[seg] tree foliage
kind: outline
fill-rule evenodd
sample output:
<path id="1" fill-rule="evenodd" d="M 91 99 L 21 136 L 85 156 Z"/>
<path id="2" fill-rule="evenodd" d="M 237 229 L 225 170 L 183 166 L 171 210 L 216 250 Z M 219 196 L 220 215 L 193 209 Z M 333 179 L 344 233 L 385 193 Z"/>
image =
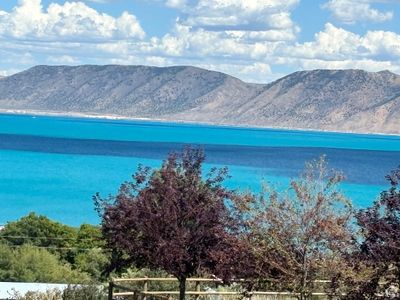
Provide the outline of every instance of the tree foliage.
<path id="1" fill-rule="evenodd" d="M 341 174 L 328 168 L 324 157 L 306 164 L 306 168 L 299 178 L 290 181 L 290 187 L 285 191 L 278 191 L 269 187 L 264 195 L 254 201 L 248 208 L 250 230 L 247 236 L 248 242 L 252 247 L 252 254 L 255 259 L 254 272 L 254 277 L 260 279 L 268 279 L 270 286 L 275 289 L 282 289 L 300 293 L 301 299 L 306 297 L 314 290 L 314 279 L 327 279 L 334 274 L 334 270 L 339 267 L 340 258 L 343 249 L 348 249 L 351 244 L 351 233 L 350 224 L 352 212 L 349 202 L 340 191 L 339 185 L 343 178 Z"/>
<path id="2" fill-rule="evenodd" d="M 76 237 L 77 231 L 76 229 L 60 223 L 51 220 L 44 216 L 39 216 L 34 213 L 31 213 L 17 221 L 7 223 L 4 228 L 0 233 L 0 238 L 11 245 L 20 246 L 18 245 L 28 244 L 40 247 L 53 248 L 53 252 L 58 252 L 62 258 L 72 262 L 74 253 L 70 249 L 74 244 Z"/>
<path id="3" fill-rule="evenodd" d="M 0 244 L 0 268 L 0 281 L 7 281 L 40 282 L 69 283 L 80 283 L 89 281 L 89 276 L 85 273 L 75 270 L 67 263 L 60 261 L 57 255 L 51 253 L 44 249 L 41 249 L 31 245 L 23 245 L 19 247 L 12 248 L 9 246 L 4 244 Z"/>
<path id="4" fill-rule="evenodd" d="M 64 265 L 79 272 L 91 275 L 93 280 L 101 280 L 105 278 L 102 275 L 109 260 L 109 255 L 103 251 L 104 242 L 101 232 L 100 227 L 87 224 L 83 224 L 78 228 L 65 225 L 51 220 L 44 216 L 38 215 L 31 213 L 30 214 L 16 221 L 7 223 L 4 229 L 0 231 L 0 238 L 1 242 L 7 244 L 1 246 L 0 250 L 3 254 L 0 258 L 0 275 L 12 269 L 9 265 L 13 260 L 9 258 L 9 254 L 20 256 L 25 254 L 20 251 L 26 251 L 30 253 L 36 248 L 47 251 L 38 252 L 42 255 L 53 254 L 50 261 L 58 260 L 60 265 Z M 15 275 L 13 280 L 23 280 L 24 276 Z M 30 247 L 21 247 L 23 246 L 32 246 Z"/>
<path id="5" fill-rule="evenodd" d="M 400 298 L 400 194 L 399 186 L 400 178 L 400 168 L 387 176 L 391 186 L 389 190 L 382 192 L 379 200 L 375 201 L 373 205 L 366 209 L 360 210 L 356 217 L 358 225 L 361 231 L 361 242 L 358 251 L 350 258 L 354 269 L 359 273 L 362 269 L 365 275 L 360 278 L 350 278 L 346 283 L 350 290 L 346 298 L 349 299 L 376 299 L 378 294 L 384 295 L 389 298 Z"/>
<path id="6" fill-rule="evenodd" d="M 102 250 L 104 249 L 98 248 L 94 248 L 89 250 L 83 251 L 76 255 L 74 263 L 74 267 L 85 273 L 89 274 L 93 280 L 101 281 L 105 279 L 105 271 L 109 263 L 109 255 Z"/>
<path id="7" fill-rule="evenodd" d="M 124 265 L 134 265 L 138 267 L 160 268 L 177 277 L 180 283 L 180 298 L 184 298 L 185 282 L 187 277 L 206 271 L 214 272 L 218 265 L 218 261 L 227 256 L 233 237 L 234 221 L 226 204 L 234 198 L 234 194 L 221 185 L 226 175 L 226 169 L 214 170 L 203 179 L 202 174 L 202 167 L 205 157 L 201 150 L 187 148 L 180 155 L 172 154 L 164 161 L 160 169 L 150 172 L 149 168 L 139 168 L 138 172 L 133 176 L 133 182 L 129 182 L 122 185 L 118 194 L 110 199 L 104 200 L 97 196 L 98 206 L 103 208 L 102 215 L 102 228 L 108 247 L 114 249 L 114 258 L 117 258 L 113 267 L 120 267 Z"/>
<path id="8" fill-rule="evenodd" d="M 26 216 L 17 221 L 7 223 L 4 228 L 0 233 L 0 237 L 4 240 L 14 245 L 21 245 L 27 243 L 38 246 L 45 247 L 55 246 L 56 247 L 68 247 L 72 245 L 71 241 L 76 237 L 76 229 L 51 220 L 44 216 L 39 216 L 32 212 Z"/>

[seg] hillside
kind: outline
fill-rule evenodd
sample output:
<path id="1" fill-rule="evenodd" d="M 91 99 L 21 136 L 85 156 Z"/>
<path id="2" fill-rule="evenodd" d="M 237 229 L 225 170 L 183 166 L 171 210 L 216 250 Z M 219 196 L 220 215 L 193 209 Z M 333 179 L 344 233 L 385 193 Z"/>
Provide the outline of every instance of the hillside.
<path id="1" fill-rule="evenodd" d="M 84 65 L 75 67 L 59 66 L 38 66 L 0 80 L 0 109 L 13 109 L 71 113 L 100 114 L 110 114 L 131 117 L 203 122 L 226 124 L 302 128 L 342 131 L 393 133 L 400 134 L 400 76 L 387 71 L 373 73 L 360 70 L 320 70 L 296 72 L 269 84 L 250 84 L 225 74 L 192 67 L 169 67 L 163 68 L 143 66 L 119 66 L 115 65 L 99 66 Z"/>

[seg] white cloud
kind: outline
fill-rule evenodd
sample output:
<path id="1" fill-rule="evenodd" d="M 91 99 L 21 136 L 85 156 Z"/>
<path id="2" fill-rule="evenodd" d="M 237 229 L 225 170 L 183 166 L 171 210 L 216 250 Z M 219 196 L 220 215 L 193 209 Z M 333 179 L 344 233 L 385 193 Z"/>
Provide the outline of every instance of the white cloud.
<path id="1" fill-rule="evenodd" d="M 386 57 L 388 56 L 394 59 L 400 60 L 400 35 L 396 33 L 392 32 L 384 31 L 368 31 L 363 40 L 363 46 L 368 49 L 371 54 L 379 58 L 380 56 Z"/>
<path id="2" fill-rule="evenodd" d="M 341 22 L 351 24 L 361 21 L 362 22 L 383 22 L 388 21 L 392 19 L 394 15 L 392 11 L 385 11 L 387 12 L 380 11 L 371 7 L 371 3 L 378 2 L 373 0 L 330 0 L 322 7 L 329 9 L 332 13 L 335 18 Z"/>
<path id="3" fill-rule="evenodd" d="M 82 2 L 66 2 L 62 5 L 54 3 L 43 8 L 40 0 L 23 0 L 10 12 L 0 12 L 0 54 L 2 71 L 13 68 L 24 69 L 38 63 L 65 64 L 78 64 L 82 63 L 99 64 L 144 64 L 160 66 L 181 65 L 193 65 L 227 73 L 246 81 L 255 82 L 269 82 L 284 74 L 277 73 L 283 65 L 286 73 L 300 69 L 329 68 L 360 68 L 372 71 L 387 69 L 400 73 L 400 37 L 398 33 L 387 31 L 368 31 L 362 35 L 344 29 L 329 23 L 309 41 L 300 43 L 295 41 L 300 30 L 291 17 L 291 13 L 300 0 L 150 0 L 161 2 L 175 8 L 180 16 L 176 21 L 174 27 L 161 37 L 146 37 L 138 21 L 133 15 L 126 12 L 116 18 L 95 10 Z"/>
<path id="4" fill-rule="evenodd" d="M 48 62 L 54 64 L 68 64 L 66 65 L 73 64 L 79 64 L 80 60 L 76 58 L 68 55 L 63 55 L 59 56 L 49 56 L 47 59 Z"/>
<path id="5" fill-rule="evenodd" d="M 241 63 L 231 63 L 214 61 L 207 64 L 201 63 L 195 66 L 211 70 L 226 73 L 241 79 L 248 82 L 259 82 L 264 83 L 272 81 L 278 78 L 280 74 L 273 74 L 269 65 L 265 63 L 260 63 L 246 64 L 245 62 Z"/>
<path id="6" fill-rule="evenodd" d="M 305 70 L 320 69 L 360 69 L 372 72 L 375 72 L 385 70 L 390 70 L 394 72 L 400 72 L 400 65 L 394 63 L 390 61 L 378 61 L 370 59 L 355 59 L 333 60 L 311 59 L 298 59 L 286 58 L 285 63 L 296 65 L 300 68 Z"/>
<path id="7" fill-rule="evenodd" d="M 288 0 L 284 1 L 278 0 L 250 0 L 246 1 L 240 0 L 196 0 L 192 1 L 178 0 L 167 0 L 166 5 L 177 9 L 181 11 L 181 15 L 177 22 L 179 24 L 190 27 L 193 31 L 201 30 L 213 32 L 223 32 L 227 31 L 234 32 L 243 32 L 242 38 L 276 40 L 294 40 L 300 29 L 291 18 L 291 12 L 301 0 Z"/>
<path id="8" fill-rule="evenodd" d="M 9 76 L 17 73 L 22 71 L 21 69 L 11 68 L 12 69 L 0 70 L 0 76 Z"/>
<path id="9" fill-rule="evenodd" d="M 167 0 L 166 3 L 167 6 L 170 7 L 175 8 L 182 9 L 186 7 L 186 0 Z"/>
<path id="10" fill-rule="evenodd" d="M 90 63 L 147 64 L 160 66 L 169 65 L 183 65 L 208 66 L 212 69 L 228 73 L 250 81 L 265 81 L 274 76 L 271 71 L 270 64 L 279 48 L 295 40 L 299 29 L 291 19 L 290 12 L 300 0 L 289 0 L 285 2 L 278 0 L 198 0 L 194 1 L 176 0 L 163 0 L 166 4 L 179 10 L 181 14 L 173 29 L 162 37 L 153 37 L 146 39 L 139 23 L 134 16 L 124 12 L 118 19 L 101 13 L 81 2 L 66 2 L 62 5 L 53 3 L 44 8 L 40 0 L 22 0 L 12 11 L 0 13 L 0 49 L 6 49 L 20 54 L 27 52 L 43 57 L 36 63 L 69 64 Z M 211 20 L 201 21 L 206 17 L 210 12 Z M 234 20 L 226 23 L 225 18 Z"/>
<path id="11" fill-rule="evenodd" d="M 3 47 L 0 47 L 0 51 L 1 62 L 2 64 L 13 65 L 19 65 L 18 68 L 21 68 L 21 66 L 26 65 L 31 65 L 36 63 L 36 62 L 33 55 L 26 49 L 20 49 L 16 51 L 13 49 L 11 50 L 1 49 Z"/>
<path id="12" fill-rule="evenodd" d="M 205 59 L 219 57 L 222 59 L 242 59 L 247 60 L 251 63 L 258 59 L 262 58 L 273 53 L 279 47 L 283 44 L 282 40 L 278 40 L 268 41 L 267 38 L 262 39 L 261 32 L 225 31 L 220 32 L 214 31 L 210 31 L 200 28 L 193 29 L 190 25 L 176 24 L 175 30 L 160 39 L 154 39 L 146 46 L 146 51 L 150 53 L 156 53 L 159 55 L 166 55 L 172 57 L 180 57 L 180 56 Z"/>
<path id="13" fill-rule="evenodd" d="M 276 62 L 280 64 L 287 64 L 299 67 L 305 69 L 313 69 L 317 68 L 330 69 L 356 68 L 371 71 L 377 71 L 387 69 L 398 73 L 400 69 L 400 35 L 389 31 L 369 31 L 364 35 L 359 35 L 327 23 L 323 31 L 316 34 L 315 41 L 292 45 L 280 53 L 280 57 Z"/>
<path id="14" fill-rule="evenodd" d="M 278 0 L 251 0 L 247 1 L 237 0 L 201 0 L 197 1 L 191 1 L 192 5 L 186 4 L 183 8 L 188 15 L 187 22 L 189 25 L 208 26 L 220 25 L 225 26 L 255 25 L 258 24 L 267 25 L 271 28 L 285 28 L 293 26 L 293 22 L 291 21 L 289 11 L 295 7 L 299 2 L 299 0 L 288 0 L 284 1 Z"/>
<path id="15" fill-rule="evenodd" d="M 0 37 L 6 38 L 44 40 L 46 41 L 53 40 L 57 41 L 61 40 L 70 41 L 89 41 L 107 39 L 120 39 L 135 38 L 140 39 L 144 38 L 145 34 L 135 16 L 125 12 L 117 19 L 104 13 L 100 13 L 81 2 L 66 2 L 62 5 L 55 3 L 51 3 L 45 11 L 40 0 L 20 0 L 19 4 L 10 13 L 4 12 L 0 13 Z"/>
<path id="16" fill-rule="evenodd" d="M 272 41 L 264 40 L 258 36 L 252 40 L 248 36 L 254 32 L 232 31 L 225 31 L 219 32 L 196 28 L 178 23 L 173 31 L 161 38 L 152 38 L 146 41 L 122 41 L 96 44 L 97 55 L 103 55 L 101 63 L 138 64 L 147 64 L 160 66 L 173 65 L 193 65 L 227 73 L 252 82 L 267 82 L 274 79 L 279 75 L 271 71 L 271 66 L 277 67 L 281 65 L 294 70 L 302 69 L 327 68 L 359 68 L 371 71 L 387 69 L 398 73 L 400 62 L 400 35 L 387 31 L 369 31 L 364 35 L 359 35 L 328 23 L 322 31 L 317 33 L 313 41 L 302 43 L 294 43 L 290 41 Z"/>
<path id="17" fill-rule="evenodd" d="M 348 31 L 328 23 L 325 25 L 325 29 L 315 35 L 315 41 L 296 45 L 288 48 L 286 54 L 293 57 L 311 58 L 327 60 L 343 60 L 351 58 L 368 58 L 377 60 L 381 60 L 391 56 L 400 60 L 400 35 L 389 31 L 369 31 L 363 36 Z"/>
<path id="18" fill-rule="evenodd" d="M 299 0 L 251 0 L 247 1 L 237 0 L 166 0 L 166 5 L 180 10 L 181 14 L 177 20 L 174 29 L 160 38 L 152 38 L 148 44 L 141 48 L 148 53 L 159 56 L 166 56 L 175 60 L 180 57 L 189 57 L 195 60 L 211 60 L 217 58 L 224 61 L 230 59 L 246 61 L 250 66 L 259 63 L 268 65 L 268 61 L 259 61 L 272 54 L 278 47 L 287 42 L 291 42 L 295 40 L 300 29 L 291 19 L 291 12 L 299 2 Z"/>

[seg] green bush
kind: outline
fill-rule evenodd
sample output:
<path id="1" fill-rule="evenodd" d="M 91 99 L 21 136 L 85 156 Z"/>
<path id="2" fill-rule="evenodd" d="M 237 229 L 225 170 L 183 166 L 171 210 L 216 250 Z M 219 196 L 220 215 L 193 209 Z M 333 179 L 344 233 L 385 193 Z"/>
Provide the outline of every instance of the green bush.
<path id="1" fill-rule="evenodd" d="M 88 282 L 90 279 L 89 274 L 72 269 L 71 265 L 60 261 L 58 256 L 38 247 L 26 244 L 15 248 L 2 244 L 0 244 L 0 281 L 43 282 L 66 283 L 81 283 Z"/>
<path id="2" fill-rule="evenodd" d="M 77 254 L 75 261 L 75 267 L 83 272 L 87 273 L 95 280 L 101 281 L 105 275 L 103 273 L 107 266 L 109 262 L 109 256 L 105 254 L 103 250 L 99 248 L 93 248 L 93 249 Z"/>

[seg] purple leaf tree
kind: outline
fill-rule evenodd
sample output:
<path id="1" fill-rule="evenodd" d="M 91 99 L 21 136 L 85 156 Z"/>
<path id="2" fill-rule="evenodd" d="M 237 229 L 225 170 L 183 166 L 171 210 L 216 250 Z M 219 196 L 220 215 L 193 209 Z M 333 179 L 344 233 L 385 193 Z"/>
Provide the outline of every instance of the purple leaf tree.
<path id="1" fill-rule="evenodd" d="M 180 299 L 185 299 L 186 279 L 201 272 L 207 272 L 215 274 L 222 273 L 228 277 L 230 268 L 225 265 L 227 261 L 234 261 L 231 256 L 238 252 L 235 233 L 238 228 L 238 221 L 232 212 L 234 205 L 228 204 L 237 201 L 239 196 L 223 187 L 222 184 L 227 175 L 227 169 L 213 169 L 203 178 L 202 167 L 205 157 L 202 150 L 187 148 L 180 154 L 170 154 L 163 163 L 160 169 L 152 171 L 148 168 L 140 167 L 133 177 L 133 181 L 124 183 L 121 187 L 117 195 L 104 199 L 96 195 L 97 206 L 102 216 L 102 230 L 107 242 L 107 246 L 113 250 L 113 261 L 112 268 L 117 269 L 128 265 L 162 269 L 176 277 L 179 281 Z M 223 271 L 217 269 L 223 265 Z"/>

